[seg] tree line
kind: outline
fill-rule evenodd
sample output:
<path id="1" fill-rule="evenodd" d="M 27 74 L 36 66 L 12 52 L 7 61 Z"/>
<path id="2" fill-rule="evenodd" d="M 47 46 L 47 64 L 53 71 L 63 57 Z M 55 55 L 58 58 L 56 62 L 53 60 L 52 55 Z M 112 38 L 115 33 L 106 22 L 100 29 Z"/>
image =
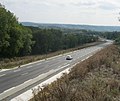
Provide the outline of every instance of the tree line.
<path id="1" fill-rule="evenodd" d="M 18 56 L 22 56 L 34 54 L 45 54 L 49 52 L 52 52 L 64 49 L 72 48 L 87 43 L 96 41 L 99 38 L 95 37 L 97 36 L 84 34 L 76 33 L 78 34 L 70 33 L 63 33 L 61 30 L 57 29 L 42 29 L 35 27 L 26 27 L 22 25 L 18 22 L 18 18 L 12 13 L 4 7 L 5 6 L 0 5 L 0 57 L 6 57 L 8 58 Z"/>
<path id="2" fill-rule="evenodd" d="M 82 45 L 86 43 L 94 42 L 98 40 L 98 37 L 97 37 L 93 35 L 82 34 L 80 33 L 81 34 L 68 33 L 64 33 L 60 30 L 54 29 L 41 29 L 34 27 L 29 27 L 32 31 L 33 37 L 33 41 L 34 39 L 35 43 L 33 47 L 32 54 L 42 54 L 50 52 L 55 52 L 53 51 L 61 50 L 65 49 L 72 48 Z"/>

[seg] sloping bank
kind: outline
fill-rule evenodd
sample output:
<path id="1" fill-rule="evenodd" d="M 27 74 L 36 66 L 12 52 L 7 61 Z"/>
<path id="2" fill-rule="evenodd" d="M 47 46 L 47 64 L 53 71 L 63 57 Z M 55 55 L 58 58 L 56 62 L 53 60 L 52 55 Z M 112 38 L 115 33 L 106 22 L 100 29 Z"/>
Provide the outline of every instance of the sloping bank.
<path id="1" fill-rule="evenodd" d="M 29 101 L 119 101 L 120 99 L 120 49 L 118 46 L 112 45 L 97 53 L 93 56 L 77 65 L 73 68 L 72 69 L 69 74 L 64 74 L 61 78 L 49 85 L 47 85 L 42 89 L 39 88 L 40 92 L 36 95 L 36 93 L 37 92 L 33 91 L 34 97 Z"/>

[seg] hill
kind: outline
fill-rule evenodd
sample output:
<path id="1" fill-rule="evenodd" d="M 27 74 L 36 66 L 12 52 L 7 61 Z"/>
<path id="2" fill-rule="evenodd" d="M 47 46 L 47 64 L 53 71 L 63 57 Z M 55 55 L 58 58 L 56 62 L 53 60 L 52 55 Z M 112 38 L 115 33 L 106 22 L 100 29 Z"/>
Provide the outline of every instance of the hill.
<path id="1" fill-rule="evenodd" d="M 21 21 L 22 25 L 27 26 L 32 26 L 42 28 L 51 28 L 62 29 L 66 28 L 67 29 L 82 29 L 87 30 L 98 31 L 107 32 L 105 31 L 111 32 L 116 31 L 120 31 L 120 26 L 102 26 L 88 25 L 82 25 L 68 24 L 49 24 L 41 23 L 27 22 L 22 22 Z"/>

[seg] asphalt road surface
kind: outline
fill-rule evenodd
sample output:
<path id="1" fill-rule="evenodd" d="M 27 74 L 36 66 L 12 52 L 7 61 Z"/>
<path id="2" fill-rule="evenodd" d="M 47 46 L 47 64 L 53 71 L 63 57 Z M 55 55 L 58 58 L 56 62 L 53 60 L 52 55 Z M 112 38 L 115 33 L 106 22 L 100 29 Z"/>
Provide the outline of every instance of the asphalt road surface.
<path id="1" fill-rule="evenodd" d="M 7 92 L 10 89 L 24 83 L 25 82 L 29 80 L 33 79 L 38 76 L 45 73 L 46 74 L 50 72 L 48 71 L 54 70 L 52 71 L 57 70 L 54 72 L 56 73 L 52 73 L 51 76 L 53 76 L 57 73 L 67 68 L 68 68 L 79 61 L 83 60 L 92 55 L 101 49 L 112 43 L 112 41 L 108 41 L 105 43 L 101 44 L 94 46 L 93 46 L 79 50 L 75 51 L 65 54 L 60 55 L 57 57 L 52 58 L 48 59 L 32 64 L 19 68 L 14 69 L 6 71 L 0 72 L 0 100 L 4 100 L 2 98 L 3 94 L 7 96 Z M 12 98 L 25 91 L 25 88 L 24 91 L 21 87 L 21 92 L 13 94 L 11 92 L 11 95 L 8 95 L 10 99 L 11 98 Z M 70 55 L 74 58 L 71 60 L 66 60 L 66 56 L 68 55 Z M 36 84 L 30 85 L 30 87 L 37 85 L 38 82 L 39 84 L 38 80 Z M 48 76 L 42 79 L 43 82 L 47 77 L 48 79 Z M 58 72 L 56 72 L 57 71 L 58 69 Z M 28 89 L 30 89 L 29 87 Z"/>

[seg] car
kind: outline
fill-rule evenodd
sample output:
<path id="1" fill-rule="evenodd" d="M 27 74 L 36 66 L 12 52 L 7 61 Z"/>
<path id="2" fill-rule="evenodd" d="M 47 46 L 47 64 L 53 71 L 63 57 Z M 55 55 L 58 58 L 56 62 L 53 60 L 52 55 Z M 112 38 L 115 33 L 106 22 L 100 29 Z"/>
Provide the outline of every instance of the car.
<path id="1" fill-rule="evenodd" d="M 73 59 L 71 55 L 67 55 L 66 60 L 72 60 Z"/>

